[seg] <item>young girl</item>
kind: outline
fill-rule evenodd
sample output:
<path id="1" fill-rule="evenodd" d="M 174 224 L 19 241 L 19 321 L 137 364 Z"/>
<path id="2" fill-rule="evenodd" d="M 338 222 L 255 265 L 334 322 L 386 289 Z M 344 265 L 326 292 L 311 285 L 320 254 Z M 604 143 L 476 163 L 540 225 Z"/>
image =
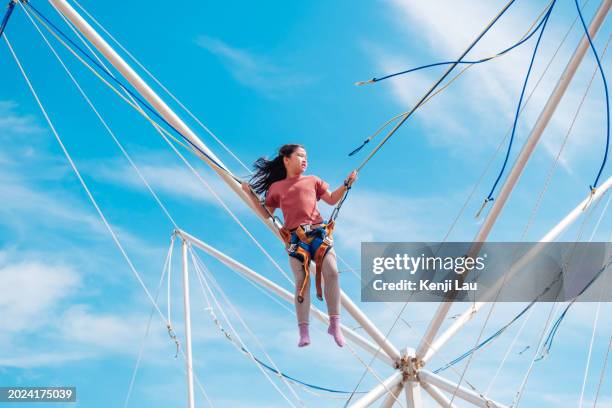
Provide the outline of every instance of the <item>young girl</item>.
<path id="1" fill-rule="evenodd" d="M 261 158 L 254 163 L 255 171 L 250 183 L 244 182 L 242 186 L 264 218 L 268 218 L 277 207 L 281 209 L 285 223 L 280 232 L 285 240 L 289 254 L 289 262 L 295 278 L 295 301 L 300 337 L 298 347 L 310 345 L 309 331 L 310 289 L 309 269 L 311 259 L 317 263 L 317 277 L 323 275 L 323 290 L 330 320 L 328 332 L 334 339 L 338 346 L 343 347 L 344 341 L 340 327 L 340 292 L 338 280 L 338 272 L 331 234 L 332 226 L 326 225 L 317 207 L 317 201 L 321 199 L 332 206 L 338 203 L 344 194 L 358 176 L 354 170 L 339 188 L 332 192 L 328 191 L 328 184 L 315 176 L 307 176 L 303 174 L 307 167 L 307 156 L 304 148 L 297 144 L 287 144 L 280 148 L 277 157 L 272 160 Z M 261 206 L 257 194 L 265 194 L 265 209 Z M 317 292 L 319 296 L 321 291 L 319 278 L 317 281 Z"/>

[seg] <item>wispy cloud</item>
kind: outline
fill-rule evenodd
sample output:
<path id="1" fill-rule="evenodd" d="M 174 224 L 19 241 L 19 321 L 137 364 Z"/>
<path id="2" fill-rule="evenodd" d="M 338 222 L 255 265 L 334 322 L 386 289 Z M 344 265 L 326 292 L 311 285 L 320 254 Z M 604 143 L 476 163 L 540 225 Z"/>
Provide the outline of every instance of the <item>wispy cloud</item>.
<path id="1" fill-rule="evenodd" d="M 208 189 L 186 166 L 171 163 L 155 154 L 141 154 L 133 157 L 141 173 L 155 192 L 163 196 L 169 196 L 173 198 L 195 200 L 217 206 L 219 205 L 217 200 Z M 105 161 L 98 160 L 93 164 L 86 166 L 87 171 L 96 179 L 113 184 L 148 193 L 146 186 L 129 163 L 122 159 L 110 159 Z M 233 209 L 246 207 L 239 204 L 240 200 L 219 177 L 210 170 L 198 165 L 194 166 L 198 173 L 220 197 L 226 203 Z"/>
<path id="2" fill-rule="evenodd" d="M 238 82 L 269 97 L 277 97 L 292 88 L 309 85 L 316 81 L 315 77 L 297 72 L 287 64 L 281 61 L 277 61 L 268 56 L 259 55 L 249 51 L 232 46 L 219 39 L 206 36 L 199 36 L 196 40 L 196 44 L 217 56 Z"/>
<path id="3" fill-rule="evenodd" d="M 55 265 L 34 260 L 12 263 L 0 264 L 0 315 L 2 319 L 3 334 L 32 330 L 40 326 L 48 323 L 55 309 L 61 301 L 72 295 L 82 282 L 78 273 L 68 266 Z"/>
<path id="4" fill-rule="evenodd" d="M 15 135 L 16 134 L 27 134 L 39 132 L 42 130 L 36 123 L 34 116 L 30 115 L 23 115 L 18 112 L 18 104 L 13 101 L 3 100 L 5 101 L 0 101 L 0 133 L 5 135 L 8 133 Z"/>

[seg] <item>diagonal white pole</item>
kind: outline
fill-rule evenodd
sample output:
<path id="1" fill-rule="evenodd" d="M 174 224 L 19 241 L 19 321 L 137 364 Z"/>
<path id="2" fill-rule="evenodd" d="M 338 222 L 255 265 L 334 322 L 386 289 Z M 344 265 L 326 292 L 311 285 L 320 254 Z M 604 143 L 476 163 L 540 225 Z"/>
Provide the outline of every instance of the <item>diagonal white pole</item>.
<path id="1" fill-rule="evenodd" d="M 440 389 L 429 383 L 421 381 L 421 386 L 441 407 L 446 408 L 456 408 L 456 405 L 453 404 L 450 399 L 445 396 Z"/>
<path id="2" fill-rule="evenodd" d="M 422 369 L 419 374 L 419 377 L 422 383 L 428 383 L 440 388 L 441 389 L 450 393 L 456 393 L 456 396 L 478 407 L 487 408 L 506 408 L 508 407 L 489 399 L 475 392 L 446 379 L 427 370 Z"/>
<path id="3" fill-rule="evenodd" d="M 183 278 L 184 304 L 185 333 L 186 355 L 187 388 L 188 392 L 188 408 L 194 408 L 195 405 L 194 400 L 193 375 L 191 332 L 190 302 L 189 289 L 189 277 L 187 251 L 187 242 L 183 239 L 182 246 L 182 266 Z"/>
<path id="4" fill-rule="evenodd" d="M 264 277 L 237 261 L 195 237 L 184 231 L 180 230 L 176 230 L 177 234 L 190 243 L 217 259 L 224 264 L 247 278 L 260 284 L 268 289 L 274 294 L 291 303 L 295 302 L 295 295 L 286 290 L 268 279 Z M 379 353 L 379 347 L 342 324 L 342 331 L 346 338 L 362 348 L 369 353 L 377 356 L 377 358 L 389 365 L 393 367 L 394 363 L 385 353 Z M 311 304 L 311 311 L 316 318 L 324 323 L 329 323 L 329 317 L 324 313 Z"/>
<path id="5" fill-rule="evenodd" d="M 541 136 L 555 111 L 584 56 L 589 46 L 588 38 L 584 34 L 581 40 L 536 122 L 531 132 L 501 190 L 475 239 L 467 255 L 469 257 L 476 257 L 507 201 L 523 171 Z M 441 326 L 453 303 L 451 298 L 450 301 L 442 302 L 429 325 L 417 350 L 417 358 L 423 359 Z M 591 38 L 595 37 L 605 18 L 612 3 L 612 0 L 603 0 L 589 27 Z"/>
<path id="6" fill-rule="evenodd" d="M 69 20 L 124 77 L 159 113 L 164 119 L 195 145 L 223 167 L 225 166 L 185 123 L 179 117 L 125 61 L 96 31 L 81 15 L 64 0 L 49 0 L 51 4 Z M 341 291 L 341 301 L 344 308 L 355 319 L 390 358 L 398 361 L 401 357 L 399 352 L 386 338 L 361 310 L 357 307 L 345 293 Z M 253 204 L 246 195 L 237 181 L 233 179 L 229 173 L 220 169 L 210 160 L 204 156 L 200 156 L 222 179 L 255 213 L 276 235 L 280 239 L 277 229 L 272 218 L 265 219 L 253 208 Z"/>
<path id="7" fill-rule="evenodd" d="M 383 402 L 380 406 L 380 408 L 391 408 L 397 402 L 399 395 L 401 392 L 403 388 L 403 384 L 400 383 L 393 387 L 390 392 L 387 393 L 387 396 Z"/>
<path id="8" fill-rule="evenodd" d="M 393 389 L 397 385 L 401 383 L 403 378 L 403 374 L 398 371 L 393 374 L 380 384 L 373 389 L 367 394 L 353 404 L 352 403 L 351 408 L 363 408 L 371 406 L 373 404 L 386 393 L 388 393 L 388 390 Z"/>
<path id="9" fill-rule="evenodd" d="M 549 243 L 554 241 L 582 214 L 585 207 L 589 202 L 595 202 L 607 192 L 612 185 L 612 177 L 609 177 L 596 191 L 591 197 L 591 193 L 570 212 L 554 227 L 544 236 L 540 240 L 538 244 L 536 245 L 513 265 L 507 273 L 505 280 L 509 280 L 526 265 Z M 473 303 L 431 344 L 423 358 L 424 362 L 428 361 L 447 341 L 469 321 L 485 305 L 487 301 L 494 299 L 496 294 L 500 289 L 503 283 L 502 277 L 501 279 L 483 295 L 483 301 Z"/>
<path id="10" fill-rule="evenodd" d="M 250 200 L 239 184 L 228 172 L 218 168 L 209 157 L 225 169 L 228 169 L 219 158 L 202 142 L 196 134 L 157 94 L 131 67 L 97 32 L 73 7 L 64 0 L 48 0 L 52 5 L 70 21 L 122 75 L 151 106 L 173 127 L 208 156 L 199 155 L 222 179 L 249 207 L 253 208 Z M 256 210 L 255 213 L 273 232 L 277 233 L 276 228 L 271 220 L 262 218 Z"/>

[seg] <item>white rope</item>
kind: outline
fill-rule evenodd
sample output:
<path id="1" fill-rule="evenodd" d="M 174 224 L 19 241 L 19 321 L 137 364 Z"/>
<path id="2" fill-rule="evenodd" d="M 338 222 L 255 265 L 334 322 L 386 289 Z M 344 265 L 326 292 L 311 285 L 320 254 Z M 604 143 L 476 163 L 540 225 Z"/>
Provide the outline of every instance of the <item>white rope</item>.
<path id="1" fill-rule="evenodd" d="M 4 39 L 14 59 L 39 107 L 58 143 L 76 176 L 106 228 L 122 255 L 136 279 L 144 291 L 146 296 L 152 304 L 160 317 L 164 322 L 168 323 L 144 282 L 123 247 L 111 226 L 104 215 L 81 175 L 55 128 L 30 81 L 19 59 L 15 53 L 5 32 Z M 203 394 L 211 406 L 212 404 L 202 385 L 199 384 Z"/>
<path id="2" fill-rule="evenodd" d="M 45 118 L 60 147 L 74 172 L 101 219 L 128 265 L 134 276 L 145 292 L 146 296 L 155 307 L 161 318 L 166 321 L 161 311 L 155 302 L 152 296 L 118 239 L 114 231 L 108 222 L 86 184 L 67 150 L 57 132 L 30 81 L 12 47 L 6 35 L 4 37 L 9 49 L 15 60 L 26 82 Z"/>
<path id="3" fill-rule="evenodd" d="M 136 361 L 130 380 L 127 393 L 124 402 L 124 408 L 128 407 L 129 402 L 133 389 L 146 343 L 149 334 L 154 312 L 153 308 L 151 310 L 146 327 L 144 336 L 141 343 Z M 167 271 L 168 271 L 171 259 L 174 243 L 174 235 L 171 238 L 170 244 L 160 279 L 156 291 L 155 299 L 157 302 L 162 285 Z"/>
<path id="4" fill-rule="evenodd" d="M 490 381 L 485 392 L 485 395 L 489 393 L 504 365 L 511 352 L 515 346 L 518 339 L 522 333 L 533 312 L 536 309 L 533 307 L 529 310 L 528 314 L 523 321 L 519 329 L 513 339 L 511 343 L 508 347 L 502 360 L 498 366 L 497 370 L 496 370 L 495 374 Z"/>
<path id="5" fill-rule="evenodd" d="M 251 329 L 243 318 L 238 310 L 230 300 L 214 276 L 206 266 L 199 256 L 193 252 L 192 247 L 190 251 L 193 262 L 197 262 L 201 272 L 205 271 L 211 283 L 221 295 L 223 299 L 248 333 L 255 341 L 273 367 L 280 373 L 281 370 L 269 354 L 263 344 Z M 283 381 L 289 390 L 293 393 L 297 400 L 301 403 L 300 399 L 288 382 L 283 376 L 279 374 L 279 378 Z"/>
<path id="6" fill-rule="evenodd" d="M 220 303 L 215 296 L 194 256 L 191 245 L 188 245 L 189 251 L 192 259 L 192 263 L 195 269 L 203 296 L 206 302 L 208 310 L 213 313 L 213 307 L 210 301 L 211 298 L 223 317 L 228 326 L 242 347 L 247 351 L 247 355 L 256 366 L 269 381 L 271 384 L 284 399 L 293 407 L 295 407 L 295 405 L 289 398 L 277 385 L 263 368 L 258 364 L 253 355 L 248 349 L 238 333 L 227 316 Z M 296 397 L 299 402 L 299 396 L 297 396 L 291 387 L 289 387 Z"/>
<path id="7" fill-rule="evenodd" d="M 610 337 L 610 339 L 607 350 L 605 355 L 603 364 L 600 376 L 599 381 L 594 400 L 593 407 L 594 408 L 596 408 L 600 390 L 602 385 L 604 381 L 605 373 L 607 366 L 608 359 L 610 351 L 612 347 L 612 337 Z"/>
<path id="8" fill-rule="evenodd" d="M 237 275 L 248 282 L 258 290 L 270 298 L 282 307 L 292 315 L 295 316 L 295 311 L 291 309 L 274 297 L 269 294 L 269 288 L 260 285 L 248 279 L 241 274 L 236 272 L 232 268 L 228 268 L 231 270 Z M 384 381 L 380 375 L 364 361 L 359 356 L 356 352 L 350 345 L 350 343 L 346 343 L 347 348 L 351 353 L 375 378 L 380 384 L 384 384 Z M 335 399 L 344 399 L 344 397 L 334 397 L 317 393 L 300 384 L 296 384 L 312 394 L 317 396 Z M 322 333 L 327 334 L 327 331 L 322 329 L 318 324 L 315 329 Z M 200 260 L 200 258 L 196 253 L 196 258 Z M 319 323 L 318 319 L 316 323 Z"/>
<path id="9" fill-rule="evenodd" d="M 224 149 L 248 172 L 251 173 L 251 170 L 206 126 L 174 95 L 141 63 L 108 31 L 78 2 L 75 0 L 74 2 L 81 10 L 85 14 L 131 59 L 158 85 L 193 119 Z"/>
<path id="10" fill-rule="evenodd" d="M 583 379 L 579 401 L 579 407 L 582 408 L 584 395 L 592 354 L 593 346 L 597 328 L 601 303 L 601 297 L 603 293 L 604 286 L 602 286 L 602 290 L 600 296 L 600 301 L 598 301 L 597 305 L 594 319 L 592 332 L 587 356 L 587 361 L 585 367 Z"/>
<path id="11" fill-rule="evenodd" d="M 44 39 L 47 44 L 51 49 L 81 93 L 113 140 L 152 196 L 156 202 L 175 228 L 179 227 L 167 209 L 131 157 L 102 117 L 91 101 L 82 89 L 74 77 L 63 62 L 33 19 L 27 10 L 27 8 L 20 3 L 23 9 L 28 16 L 30 20 Z M 114 76 L 108 68 L 63 14 L 56 10 L 67 25 L 104 68 L 114 77 Z M 132 96 L 124 89 L 123 90 L 127 97 L 131 99 L 134 104 L 140 108 Z M 146 113 L 141 109 L 141 114 L 146 115 Z"/>
<path id="12" fill-rule="evenodd" d="M 530 364 L 525 375 L 522 380 L 510 406 L 512 408 L 517 408 L 522 395 L 522 393 L 532 369 L 538 355 L 538 351 L 543 347 L 545 340 L 545 335 L 548 329 L 551 322 L 552 317 L 557 306 L 560 305 L 559 302 L 553 302 L 546 321 L 541 332 L 540 337 L 538 341 L 538 345 L 535 349 L 534 353 L 531 359 Z"/>
<path id="13" fill-rule="evenodd" d="M 543 348 L 545 340 L 544 337 L 549 325 L 554 310 L 557 305 L 560 305 L 560 302 L 555 301 L 552 306 L 546 323 L 542 332 L 538 345 L 535 350 L 529 366 L 513 399 L 511 407 L 517 408 L 522 397 L 525 386 L 534 366 L 535 361 L 538 358 L 538 354 Z M 575 240 L 573 242 L 578 242 L 583 234 L 583 230 L 590 217 L 601 201 L 602 196 L 596 201 L 595 205 L 589 206 L 581 224 Z"/>
<path id="14" fill-rule="evenodd" d="M 276 297 L 271 295 L 268 288 L 243 276 L 242 274 L 238 273 L 231 268 L 228 268 L 236 275 L 247 282 L 257 290 L 262 293 L 280 306 L 295 318 L 296 312 L 285 304 L 279 301 Z M 299 387 L 315 396 L 337 400 L 345 398 L 323 394 L 314 391 L 300 383 L 294 383 Z M 360 363 L 365 367 L 368 364 L 363 361 L 352 347 L 347 343 L 347 348 Z M 315 330 L 327 335 L 327 331 L 321 328 L 323 324 L 316 320 L 318 324 L 314 326 Z M 383 382 L 382 378 L 372 369 L 371 372 L 381 383 Z M 196 254 L 197 259 L 201 258 Z"/>
<path id="15" fill-rule="evenodd" d="M 606 285 L 602 285 L 600 292 L 599 298 L 596 309 L 593 326 L 587 357 L 587 361 L 585 366 L 585 370 L 582 384 L 580 397 L 579 402 L 579 407 L 582 408 L 584 395 L 586 386 L 594 342 L 599 318 L 599 314 L 601 305 L 601 300 L 603 296 Z M 607 211 L 612 195 L 609 195 L 608 199 L 604 208 L 602 211 L 593 231 L 592 235 L 590 237 L 589 242 L 592 242 L 596 232 L 598 229 Z"/>
<path id="16" fill-rule="evenodd" d="M 172 296 L 171 295 L 171 277 L 172 267 L 171 260 L 168 268 L 167 281 L 167 317 L 168 323 L 172 328 L 171 300 Z M 177 235 L 173 234 L 173 238 Z M 172 253 L 169 255 L 172 256 Z"/>

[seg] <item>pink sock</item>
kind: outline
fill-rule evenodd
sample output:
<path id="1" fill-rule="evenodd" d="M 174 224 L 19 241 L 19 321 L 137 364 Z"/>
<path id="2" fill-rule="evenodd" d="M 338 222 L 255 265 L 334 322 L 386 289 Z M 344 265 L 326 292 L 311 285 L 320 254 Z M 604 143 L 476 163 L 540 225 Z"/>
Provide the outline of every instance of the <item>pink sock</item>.
<path id="1" fill-rule="evenodd" d="M 309 345 L 310 343 L 309 331 L 309 327 L 308 323 L 301 323 L 297 326 L 299 326 L 299 331 L 300 339 L 298 345 L 298 347 L 304 347 Z"/>
<path id="2" fill-rule="evenodd" d="M 336 343 L 339 347 L 344 347 L 345 341 L 341 331 L 340 322 L 340 315 L 330 315 L 330 322 L 328 330 L 328 333 L 333 336 Z"/>

